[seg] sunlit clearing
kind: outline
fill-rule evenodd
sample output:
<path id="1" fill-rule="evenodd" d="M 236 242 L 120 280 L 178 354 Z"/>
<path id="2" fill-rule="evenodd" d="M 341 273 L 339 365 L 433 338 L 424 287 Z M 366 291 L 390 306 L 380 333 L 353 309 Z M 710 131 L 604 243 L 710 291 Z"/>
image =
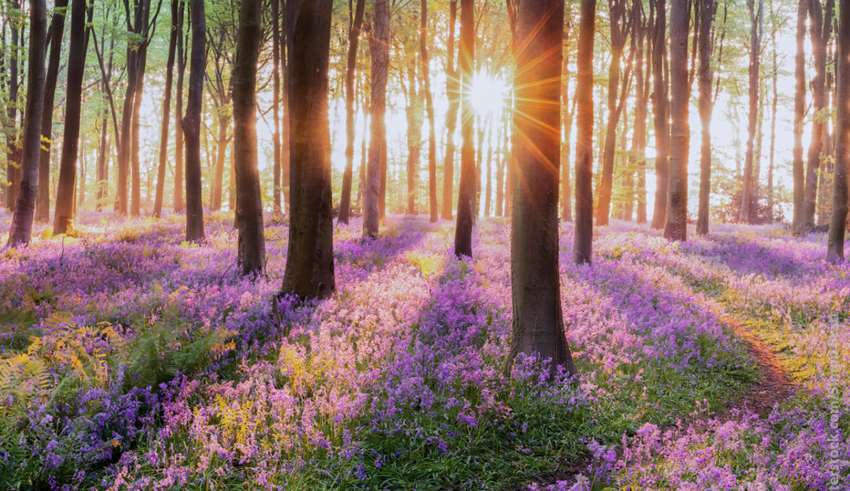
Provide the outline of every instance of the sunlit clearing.
<path id="1" fill-rule="evenodd" d="M 469 100 L 476 115 L 480 117 L 489 117 L 499 112 L 502 108 L 508 95 L 508 86 L 505 81 L 491 74 L 479 72 L 474 74 L 471 82 L 469 94 Z"/>

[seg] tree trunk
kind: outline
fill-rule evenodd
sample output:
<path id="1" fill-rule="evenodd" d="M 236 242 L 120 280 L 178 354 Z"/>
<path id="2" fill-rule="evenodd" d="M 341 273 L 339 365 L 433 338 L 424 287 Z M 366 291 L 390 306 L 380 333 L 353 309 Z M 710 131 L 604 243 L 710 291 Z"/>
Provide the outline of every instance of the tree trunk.
<path id="1" fill-rule="evenodd" d="M 459 64 L 460 82 L 462 148 L 461 155 L 461 167 L 454 251 L 456 256 L 460 257 L 464 256 L 472 257 L 472 230 L 474 218 L 475 178 L 474 117 L 468 95 L 473 69 L 475 42 L 475 29 L 474 6 L 473 0 L 461 0 L 461 16 L 460 23 L 461 27 Z"/>
<path id="2" fill-rule="evenodd" d="M 770 222 L 774 221 L 775 195 L 775 167 L 776 145 L 776 128 L 778 109 L 778 85 L 779 69 L 777 39 L 778 22 L 775 9 L 775 0 L 771 0 L 771 42 L 772 46 L 771 53 L 772 68 L 771 79 L 772 90 L 771 109 L 769 161 L 768 174 L 767 203 L 767 211 Z"/>
<path id="3" fill-rule="evenodd" d="M 346 147 L 345 151 L 346 165 L 343 175 L 342 188 L 339 211 L 339 223 L 345 224 L 349 223 L 351 212 L 351 200 L 355 138 L 355 114 L 354 105 L 356 96 L 355 91 L 356 62 L 359 45 L 359 37 L 365 10 L 365 0 L 357 0 L 356 5 L 348 35 L 348 49 L 345 79 L 346 101 Z"/>
<path id="4" fill-rule="evenodd" d="M 191 35 L 191 48 L 187 106 L 185 115 L 182 122 L 182 127 L 185 138 L 186 190 L 186 240 L 190 242 L 199 242 L 205 239 L 203 216 L 200 152 L 200 132 L 204 77 L 206 61 L 206 39 L 205 12 L 204 0 L 191 0 L 190 5 Z"/>
<path id="5" fill-rule="evenodd" d="M 493 133 L 493 124 L 491 123 L 488 128 L 487 143 L 486 173 L 484 189 L 485 202 L 484 209 L 484 217 L 491 217 L 492 203 L 492 173 L 494 148 Z"/>
<path id="6" fill-rule="evenodd" d="M 30 244 L 38 183 L 38 168 L 40 153 L 40 117 L 43 111 L 45 72 L 43 52 L 46 39 L 46 0 L 30 0 L 30 23 L 27 80 L 27 92 L 20 179 L 20 185 L 10 227 L 8 243 L 9 248 Z"/>
<path id="7" fill-rule="evenodd" d="M 671 113 L 670 164 L 667 216 L 664 234 L 668 240 L 686 241 L 687 236 L 687 176 L 689 137 L 690 133 L 688 117 L 689 110 L 688 55 L 689 12 L 687 0 L 673 0 L 671 7 L 670 32 L 670 57 Z"/>
<path id="8" fill-rule="evenodd" d="M 763 0 L 748 0 L 747 4 L 751 23 L 750 36 L 749 72 L 749 93 L 748 136 L 745 155 L 741 203 L 739 220 L 746 223 L 753 223 L 755 218 L 754 209 L 756 203 L 755 194 L 754 171 L 755 163 L 755 142 L 758 129 L 758 115 L 760 104 L 760 74 L 761 20 L 763 13 Z"/>
<path id="9" fill-rule="evenodd" d="M 237 208 L 239 212 L 238 264 L 242 273 L 246 275 L 259 273 L 263 270 L 265 253 L 262 199 L 257 160 L 256 107 L 256 82 L 259 51 L 262 34 L 262 2 L 241 2 L 239 28 L 237 37 L 236 58 L 233 69 L 232 82 L 234 126 L 234 152 L 236 156 L 236 180 Z"/>
<path id="10" fill-rule="evenodd" d="M 382 168 L 386 153 L 386 128 L 385 124 L 386 110 L 386 93 L 389 63 L 390 15 L 388 0 L 374 0 L 374 20 L 370 40 L 370 50 L 372 61 L 371 100 L 370 104 L 371 114 L 371 133 L 366 181 L 364 220 L 364 237 L 377 237 L 379 230 L 381 194 L 382 190 Z"/>
<path id="11" fill-rule="evenodd" d="M 223 202 L 224 180 L 224 173 L 228 143 L 228 128 L 230 121 L 225 112 L 220 108 L 216 111 L 218 115 L 218 134 L 217 141 L 216 158 L 213 171 L 213 180 L 211 190 L 211 211 L 214 212 L 220 211 Z"/>
<path id="12" fill-rule="evenodd" d="M 171 0 L 171 17 L 172 21 L 166 66 L 166 73 L 163 106 L 163 113 L 161 125 L 160 140 L 159 162 L 153 216 L 158 218 L 161 217 L 168 155 L 168 141 L 170 117 L 170 109 L 173 80 L 173 71 L 177 38 L 180 33 L 178 23 L 178 4 L 179 0 Z"/>
<path id="13" fill-rule="evenodd" d="M 700 11 L 698 33 L 698 47 L 699 69 L 698 79 L 699 97 L 698 104 L 701 123 L 700 172 L 699 205 L 698 211 L 697 234 L 706 235 L 709 231 L 709 214 L 711 183 L 712 149 L 711 136 L 711 123 L 713 108 L 712 90 L 713 86 L 713 75 L 711 61 L 713 48 L 712 43 L 712 26 L 715 16 L 717 5 L 715 0 L 701 0 L 698 7 Z"/>
<path id="14" fill-rule="evenodd" d="M 280 116 L 281 94 L 281 48 L 280 7 L 279 0 L 271 0 L 272 41 L 272 58 L 273 64 L 272 85 L 273 97 L 272 102 L 273 132 L 273 221 L 279 221 L 283 212 L 281 183 L 282 179 L 281 154 L 281 127 Z"/>
<path id="15" fill-rule="evenodd" d="M 428 124 L 428 178 L 430 222 L 434 223 L 438 221 L 437 182 L 435 113 L 431 88 L 430 73 L 428 14 L 428 0 L 420 0 L 420 73 L 421 91 L 424 95 L 426 113 Z"/>
<path id="16" fill-rule="evenodd" d="M 419 99 L 420 95 L 417 86 L 416 63 L 415 56 L 409 62 L 407 71 L 408 75 L 407 98 L 407 141 L 408 145 L 407 166 L 407 214 L 412 215 L 417 214 L 416 196 L 418 191 L 418 176 L 421 153 L 422 105 Z"/>
<path id="17" fill-rule="evenodd" d="M 575 263 L 590 263 L 592 258 L 593 220 L 593 131 L 594 119 L 593 96 L 593 56 L 596 8 L 596 0 L 581 0 L 580 28 L 578 46 L 576 95 L 577 101 L 577 130 L 575 176 Z"/>
<path id="18" fill-rule="evenodd" d="M 633 185 L 630 200 L 636 201 L 637 223 L 641 224 L 646 223 L 646 207 L 645 186 L 648 103 L 648 88 L 645 58 L 646 39 L 648 32 L 641 1 L 635 1 L 633 5 L 632 20 L 633 38 L 632 49 L 636 50 L 635 83 L 635 103 L 634 126 L 632 134 L 630 171 L 633 175 Z"/>
<path id="19" fill-rule="evenodd" d="M 848 165 L 850 146 L 850 113 L 847 105 L 850 100 L 850 0 L 841 0 L 839 11 L 839 25 L 837 38 L 838 64 L 836 68 L 837 78 L 837 120 L 836 131 L 837 143 L 834 182 L 832 216 L 829 230 L 827 259 L 833 261 L 844 260 L 844 247 L 848 210 Z"/>
<path id="20" fill-rule="evenodd" d="M 131 216 L 138 217 L 141 213 L 141 172 L 140 149 L 141 107 L 143 96 L 145 75 L 147 56 L 147 44 L 138 50 L 138 58 L 137 73 L 138 81 L 136 87 L 133 104 L 130 136 L 131 168 Z M 147 22 L 147 14 L 144 21 Z"/>
<path id="21" fill-rule="evenodd" d="M 184 192 L 185 188 L 184 179 L 185 170 L 184 155 L 184 136 L 182 128 L 184 93 L 184 78 L 186 63 L 185 37 L 184 24 L 186 5 L 184 0 L 178 0 L 178 21 L 177 26 L 178 34 L 176 42 L 177 70 L 175 116 L 175 166 L 173 199 L 172 208 L 177 213 L 183 212 L 185 208 Z"/>
<path id="22" fill-rule="evenodd" d="M 826 0 L 826 8 L 822 8 L 820 0 L 810 0 L 810 7 L 809 14 L 813 56 L 816 74 L 812 81 L 813 107 L 814 113 L 812 135 L 808 155 L 808 162 L 805 180 L 804 209 L 804 220 L 803 225 L 806 230 L 810 230 L 814 225 L 817 197 L 817 187 L 820 162 L 823 156 L 826 132 L 826 124 L 828 120 L 828 109 L 826 103 L 826 78 L 827 46 L 830 37 L 834 4 L 834 0 Z"/>
<path id="23" fill-rule="evenodd" d="M 328 114 L 328 74 L 331 18 L 331 0 L 289 0 L 287 14 L 293 28 L 288 35 L 290 90 L 289 94 L 291 123 L 291 199 L 289 241 L 283 288 L 283 292 L 293 294 L 303 299 L 328 297 L 335 289 L 333 254 L 333 226 L 331 192 L 330 138 Z M 376 23 L 381 25 L 380 39 L 389 40 L 389 12 L 387 0 L 376 0 Z M 300 10 L 293 20 L 295 6 L 300 6 Z"/>
<path id="24" fill-rule="evenodd" d="M 558 204 L 560 137 L 560 121 L 561 64 L 564 3 L 558 0 L 518 0 L 517 42 L 525 48 L 517 51 L 515 132 L 524 137 L 515 139 L 514 155 L 518 178 L 523 184 L 515 187 L 515 203 L 512 216 L 511 253 L 513 324 L 511 359 L 521 353 L 551 360 L 550 377 L 561 367 L 573 375 L 576 371 L 566 339 L 560 297 Z"/>
<path id="25" fill-rule="evenodd" d="M 39 181 L 35 220 L 41 222 L 48 222 L 50 215 L 50 172 L 54 100 L 58 76 L 61 55 L 67 0 L 56 0 L 49 30 L 50 37 L 49 41 L 50 47 L 45 85 L 43 112 L 41 116 L 41 137 L 42 141 L 39 165 Z"/>
<path id="26" fill-rule="evenodd" d="M 656 177 L 655 201 L 652 222 L 652 227 L 656 229 L 664 228 L 666 221 L 668 186 L 669 188 L 669 160 L 670 138 L 669 86 L 667 76 L 665 72 L 665 62 L 667 58 L 666 41 L 666 0 L 653 0 L 650 4 L 653 9 L 655 17 L 655 28 L 652 55 L 653 87 L 653 103 L 656 157 L 655 161 Z"/>
<path id="27" fill-rule="evenodd" d="M 72 0 L 71 7 L 70 43 L 68 64 L 64 128 L 53 230 L 56 235 L 63 234 L 73 230 L 74 193 L 76 176 L 76 167 L 79 148 L 82 88 L 83 77 L 85 70 L 86 46 L 86 0 Z"/>
<path id="28" fill-rule="evenodd" d="M 448 33 L 446 79 L 446 90 L 448 101 L 448 107 L 446 115 L 446 149 L 444 157 L 443 198 L 442 218 L 449 221 L 453 215 L 453 199 L 454 164 L 455 144 L 454 137 L 458 117 L 459 99 L 458 71 L 455 62 L 455 28 L 457 17 L 457 0 L 451 0 L 450 4 L 449 29 Z"/>
<path id="29" fill-rule="evenodd" d="M 20 23 L 14 16 L 21 13 L 21 0 L 9 0 L 8 5 L 11 21 L 11 54 L 9 58 L 9 87 L 8 91 L 6 139 L 7 163 L 7 179 L 9 183 L 6 193 L 6 207 L 13 211 L 18 201 L 18 194 L 21 188 L 22 170 L 23 165 L 17 125 L 17 112 L 19 93 L 19 71 L 22 30 Z"/>
<path id="30" fill-rule="evenodd" d="M 572 202 L 570 176 L 571 136 L 573 120 L 575 114 L 576 100 L 574 97 L 571 102 L 569 95 L 569 87 L 568 50 L 564 49 L 562 68 L 562 89 L 561 110 L 564 139 L 561 146 L 561 219 L 566 222 L 572 222 Z"/>
<path id="31" fill-rule="evenodd" d="M 806 108 L 805 39 L 806 21 L 808 10 L 808 0 L 799 0 L 797 16 L 796 33 L 795 74 L 794 127 L 793 170 L 793 219 L 792 228 L 795 234 L 799 234 L 805 232 L 805 176 L 803 156 L 803 136 Z"/>

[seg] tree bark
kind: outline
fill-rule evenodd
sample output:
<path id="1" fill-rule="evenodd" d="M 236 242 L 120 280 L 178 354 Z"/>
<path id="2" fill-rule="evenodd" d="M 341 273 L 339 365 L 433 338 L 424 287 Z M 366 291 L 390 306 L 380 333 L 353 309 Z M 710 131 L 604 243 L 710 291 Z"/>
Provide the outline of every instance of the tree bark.
<path id="1" fill-rule="evenodd" d="M 53 231 L 55 235 L 67 233 L 73 229 L 74 195 L 76 176 L 76 170 L 79 147 L 82 89 L 86 55 L 86 0 L 72 0 L 71 7 L 70 44 L 66 88 L 66 102 L 63 138 Z"/>
<path id="2" fill-rule="evenodd" d="M 687 182 L 688 152 L 690 131 L 688 118 L 689 108 L 688 46 L 689 16 L 688 0 L 673 0 L 671 7 L 670 32 L 670 56 L 671 114 L 670 165 L 667 216 L 664 234 L 668 240 L 685 241 L 687 237 Z"/>
<path id="3" fill-rule="evenodd" d="M 262 198 L 257 161 L 256 96 L 257 68 L 262 31 L 262 3 L 258 1 L 243 1 L 240 8 L 240 17 L 232 79 L 234 127 L 234 141 L 237 205 L 239 212 L 238 265 L 243 275 L 262 273 L 265 260 L 265 252 Z"/>
<path id="4" fill-rule="evenodd" d="M 184 23 L 186 7 L 186 0 L 178 0 L 178 36 L 176 41 L 177 69 L 177 75 L 175 96 L 176 100 L 175 109 L 175 166 L 173 200 L 172 205 L 174 212 L 179 213 L 185 210 L 184 192 L 185 188 L 184 177 L 185 173 L 184 150 L 184 136 L 182 127 L 184 96 L 184 79 L 186 63 L 186 54 L 185 43 L 186 37 Z"/>
<path id="5" fill-rule="evenodd" d="M 383 190 L 382 185 L 382 168 L 386 153 L 386 128 L 385 124 L 386 110 L 386 94 L 389 63 L 390 15 L 388 0 L 374 0 L 374 18 L 370 40 L 370 52 L 372 59 L 371 99 L 370 103 L 371 117 L 371 133 L 366 181 L 364 220 L 363 224 L 365 237 L 377 237 L 379 230 L 381 194 Z"/>
<path id="6" fill-rule="evenodd" d="M 850 109 L 847 104 L 850 99 L 850 0 L 841 0 L 839 11 L 839 25 L 837 38 L 838 62 L 836 69 L 837 77 L 837 123 L 836 132 L 837 142 L 834 180 L 832 217 L 829 230 L 827 259 L 833 261 L 844 260 L 844 246 L 848 212 L 848 165 L 850 146 Z"/>
<path id="7" fill-rule="evenodd" d="M 280 117 L 281 95 L 281 48 L 280 7 L 279 0 L 271 0 L 272 42 L 272 60 L 273 64 L 272 85 L 273 98 L 272 103 L 273 131 L 273 220 L 278 222 L 283 213 L 281 184 L 282 179 L 281 146 L 281 124 Z"/>
<path id="8" fill-rule="evenodd" d="M 450 220 L 453 216 L 453 201 L 454 163 L 455 145 L 454 136 L 458 119 L 459 97 L 458 71 L 455 61 L 455 28 L 457 17 L 457 0 L 451 0 L 447 48 L 446 89 L 448 101 L 448 107 L 446 115 L 446 148 L 444 157 L 443 182 L 443 205 L 441 214 L 443 219 Z"/>
<path id="9" fill-rule="evenodd" d="M 21 185 L 23 163 L 17 125 L 18 114 L 19 82 L 19 75 L 22 29 L 18 20 L 13 18 L 11 22 L 11 54 L 9 58 L 9 81 L 7 111 L 6 143 L 7 159 L 7 178 L 9 185 L 6 191 L 6 207 L 13 211 L 18 201 L 18 195 Z M 19 14 L 21 9 L 21 0 L 9 0 L 7 9 L 16 11 L 13 16 Z"/>
<path id="10" fill-rule="evenodd" d="M 461 0 L 461 24 L 459 70 L 461 78 L 460 83 L 462 148 L 461 155 L 461 167 L 454 251 L 456 256 L 461 257 L 465 256 L 472 257 L 472 230 L 474 219 L 474 207 L 476 179 L 474 139 L 474 117 L 468 95 L 473 70 L 475 41 L 475 29 L 474 6 L 473 0 Z"/>
<path id="11" fill-rule="evenodd" d="M 697 228 L 697 234 L 706 235 L 709 231 L 709 214 L 711 183 L 712 150 L 711 135 L 711 123 L 713 108 L 712 90 L 713 86 L 713 75 L 711 60 L 713 48 L 712 43 L 712 25 L 715 17 L 717 6 L 716 0 L 701 0 L 699 4 L 698 51 L 699 65 L 698 84 L 699 94 L 698 99 L 699 113 L 701 121 L 700 174 L 699 202 Z"/>
<path id="12" fill-rule="evenodd" d="M 594 119 L 593 96 L 593 56 L 596 8 L 596 0 L 581 0 L 580 28 L 578 46 L 576 95 L 577 101 L 577 132 L 575 174 L 575 263 L 590 263 L 592 259 L 593 221 L 593 131 Z"/>
<path id="13" fill-rule="evenodd" d="M 804 210 L 804 230 L 809 230 L 815 226 L 815 214 L 817 202 L 817 188 L 820 163 L 824 152 L 827 122 L 829 118 L 826 97 L 826 81 L 827 45 L 831 36 L 831 30 L 834 7 L 834 0 L 826 0 L 825 8 L 821 6 L 820 0 L 810 0 L 809 16 L 810 22 L 810 33 L 812 41 L 812 53 L 816 72 L 812 84 L 814 118 L 805 179 Z"/>
<path id="14" fill-rule="evenodd" d="M 190 5 L 191 35 L 191 45 L 190 64 L 186 113 L 182 121 L 182 127 L 185 138 L 186 194 L 186 240 L 190 242 L 199 242 L 205 239 L 203 215 L 200 151 L 200 132 L 203 92 L 203 85 L 206 61 L 206 33 L 204 0 L 191 0 Z"/>
<path id="15" fill-rule="evenodd" d="M 754 208 L 756 204 L 755 189 L 755 180 L 757 180 L 758 173 L 754 170 L 757 165 L 755 143 L 757 137 L 759 117 L 760 99 L 760 57 L 762 33 L 761 28 L 761 21 L 763 14 L 763 0 L 748 0 L 747 4 L 751 23 L 750 36 L 749 73 L 748 137 L 746 145 L 740 213 L 739 220 L 746 223 L 753 223 L 755 216 Z"/>
<path id="16" fill-rule="evenodd" d="M 407 71 L 408 75 L 407 94 L 407 141 L 408 145 L 407 164 L 407 214 L 412 215 L 417 214 L 418 173 L 421 155 L 422 107 L 419 91 L 417 87 L 416 61 L 415 56 L 409 60 Z"/>
<path id="17" fill-rule="evenodd" d="M 222 108 L 218 108 L 216 112 L 218 115 L 218 130 L 216 156 L 213 172 L 213 180 L 211 188 L 211 212 L 216 212 L 221 210 L 223 199 L 224 173 L 228 143 L 228 128 L 230 123 L 230 119 Z"/>
<path id="18" fill-rule="evenodd" d="M 666 0 L 652 0 L 650 4 L 653 9 L 655 20 L 655 28 L 652 55 L 653 87 L 653 103 L 656 157 L 655 161 L 656 177 L 656 185 L 652 225 L 653 229 L 663 229 L 666 223 L 667 199 L 669 184 L 670 119 L 669 100 L 669 85 L 665 69 L 665 63 L 667 58 L 666 39 Z"/>
<path id="19" fill-rule="evenodd" d="M 179 0 L 171 0 L 171 27 L 166 67 L 166 72 L 160 138 L 159 161 L 153 216 L 157 218 L 161 217 L 168 155 L 168 141 L 170 117 L 170 109 L 173 80 L 173 72 L 177 39 L 180 34 L 178 23 Z"/>
<path id="20" fill-rule="evenodd" d="M 333 252 L 330 145 L 328 110 L 328 74 L 331 18 L 331 0 L 288 0 L 286 13 L 293 30 L 288 35 L 289 62 L 291 134 L 291 199 L 289 240 L 283 291 L 301 298 L 325 298 L 335 290 Z M 381 39 L 389 40 L 389 13 L 387 0 L 376 0 L 376 17 L 384 17 Z"/>
<path id="21" fill-rule="evenodd" d="M 349 223 L 351 212 L 351 202 L 355 137 L 355 114 L 354 105 L 356 96 L 355 91 L 356 62 L 359 45 L 359 40 L 365 9 L 365 0 L 356 0 L 356 6 L 352 15 L 352 19 L 348 35 L 348 48 L 345 79 L 346 102 L 346 147 L 345 151 L 346 161 L 346 166 L 343 174 L 343 178 L 338 221 L 343 224 Z"/>
<path id="22" fill-rule="evenodd" d="M 559 109 L 564 3 L 558 0 L 519 0 L 517 23 L 517 42 L 525 48 L 517 51 L 515 132 L 523 136 L 515 140 L 514 157 L 517 164 L 517 177 L 523 184 L 515 187 L 515 202 L 512 215 L 511 250 L 513 328 L 511 359 L 520 353 L 551 360 L 550 377 L 561 367 L 573 375 L 576 371 L 566 339 L 560 297 L 558 205 L 560 146 L 560 129 L 561 122 Z"/>
<path id="23" fill-rule="evenodd" d="M 27 78 L 27 92 L 21 166 L 20 184 L 9 233 L 8 247 L 28 245 L 31 239 L 38 183 L 38 167 L 40 152 L 40 117 L 43 111 L 45 72 L 43 52 L 46 39 L 46 0 L 30 0 L 30 17 L 29 48 Z"/>
<path id="24" fill-rule="evenodd" d="M 793 217 L 792 228 L 795 234 L 802 234 L 805 230 L 805 175 L 803 155 L 803 136 L 806 106 L 805 42 L 806 20 L 808 12 L 808 0 L 799 0 L 797 16 L 796 33 L 795 74 L 794 125 L 793 170 Z"/>
<path id="25" fill-rule="evenodd" d="M 629 201 L 636 202 L 637 220 L 639 224 L 646 223 L 646 202 L 645 189 L 648 101 L 649 97 L 645 59 L 646 39 L 648 31 L 644 16 L 642 2 L 636 0 L 633 4 L 632 19 L 633 38 L 632 49 L 636 50 L 635 83 L 635 104 L 634 125 L 631 146 L 631 160 L 630 171 L 636 176 Z M 629 215 L 631 220 L 631 209 Z"/>
<path id="26" fill-rule="evenodd" d="M 435 224 L 438 220 L 437 181 L 435 113 L 431 88 L 430 71 L 428 16 L 428 0 L 420 0 L 420 71 L 421 91 L 424 95 L 428 129 L 428 187 L 430 222 Z"/>

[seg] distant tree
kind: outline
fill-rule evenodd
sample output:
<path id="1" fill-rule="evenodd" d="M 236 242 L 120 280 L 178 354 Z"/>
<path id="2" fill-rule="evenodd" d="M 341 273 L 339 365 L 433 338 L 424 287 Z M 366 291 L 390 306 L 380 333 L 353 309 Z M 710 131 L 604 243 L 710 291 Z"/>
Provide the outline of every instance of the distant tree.
<path id="1" fill-rule="evenodd" d="M 234 128 L 234 142 L 238 220 L 239 237 L 238 242 L 238 263 L 242 274 L 253 274 L 261 272 L 264 266 L 265 248 L 264 242 L 263 213 L 257 158 L 257 137 L 256 128 L 257 114 L 256 91 L 259 50 L 262 36 L 262 2 L 242 1 L 240 9 L 235 61 L 232 77 Z"/>
<path id="2" fill-rule="evenodd" d="M 443 202 L 441 215 L 443 219 L 450 220 L 453 215 L 453 205 L 454 161 L 455 147 L 454 134 L 456 129 L 460 99 L 459 98 L 458 70 L 455 58 L 455 28 L 457 17 L 457 0 L 450 0 L 450 6 L 447 48 L 446 83 L 446 92 L 448 100 L 448 107 L 446 115 L 446 145 L 443 170 Z"/>
<path id="3" fill-rule="evenodd" d="M 837 86 L 837 124 L 836 128 L 837 138 L 835 172 L 834 179 L 832 219 L 829 230 L 827 256 L 830 261 L 844 260 L 844 245 L 848 214 L 848 162 L 850 160 L 850 110 L 847 105 L 850 100 L 850 0 L 841 0 L 839 7 L 839 23 L 837 39 L 838 45 Z"/>
<path id="4" fill-rule="evenodd" d="M 31 238 L 38 182 L 38 168 L 40 149 L 41 114 L 43 110 L 45 73 L 44 58 L 44 47 L 46 39 L 46 0 L 30 0 L 29 47 L 27 69 L 27 90 L 20 179 L 9 235 L 8 246 L 13 247 L 29 244 Z"/>
<path id="5" fill-rule="evenodd" d="M 190 242 L 199 242 L 205 239 L 203 216 L 200 151 L 200 131 L 204 78 L 206 63 L 206 29 L 204 0 L 191 0 L 190 6 L 191 36 L 191 45 L 190 64 L 186 113 L 182 121 L 182 128 L 185 136 L 186 194 L 187 203 L 186 218 L 186 240 Z"/>
<path id="6" fill-rule="evenodd" d="M 760 101 L 761 51 L 763 32 L 764 0 L 748 0 L 747 5 L 751 27 L 750 31 L 749 78 L 748 91 L 749 95 L 748 114 L 748 134 L 745 157 L 742 190 L 742 199 L 739 220 L 746 223 L 752 223 L 754 219 L 753 209 L 756 199 L 758 173 L 754 170 L 757 164 L 756 147 L 757 131 L 760 135 L 759 121 Z"/>
<path id="7" fill-rule="evenodd" d="M 560 141 L 560 120 L 561 67 L 564 2 L 560 0 L 518 0 L 516 34 L 519 48 L 516 53 L 517 70 L 515 75 L 516 99 L 514 126 L 517 133 L 514 149 L 516 168 L 515 202 L 513 208 L 511 239 L 511 256 L 513 313 L 512 360 L 519 352 L 552 360 L 551 375 L 559 366 L 574 374 L 575 368 L 566 339 L 560 298 L 558 204 Z"/>
<path id="8" fill-rule="evenodd" d="M 646 157 L 647 135 L 647 121 L 649 109 L 649 98 L 650 86 L 649 81 L 651 66 L 646 62 L 649 58 L 647 48 L 650 44 L 646 41 L 650 33 L 649 28 L 641 0 L 634 0 L 632 7 L 632 27 L 633 31 L 631 48 L 635 53 L 635 85 L 634 120 L 630 156 L 630 166 L 629 173 L 636 174 L 635 188 L 631 190 L 626 203 L 636 202 L 637 223 L 644 224 L 647 220 L 646 197 Z M 626 219 L 631 219 L 631 205 L 629 205 L 626 215 Z"/>
<path id="9" fill-rule="evenodd" d="M 596 8 L 596 0 L 581 0 L 580 27 L 578 43 L 577 74 L 577 82 L 575 96 L 577 100 L 577 131 L 575 173 L 575 261 L 579 263 L 589 263 L 592 258 L 593 216 L 593 130 L 594 120 L 593 97 L 593 55 Z"/>
<path id="10" fill-rule="evenodd" d="M 173 188 L 173 197 L 172 206 L 174 211 L 179 213 L 185 211 L 185 199 L 184 195 L 185 187 L 185 171 L 184 152 L 185 138 L 182 128 L 182 121 L 184 114 L 184 84 L 185 70 L 187 63 L 187 51 L 186 47 L 187 41 L 185 16 L 186 8 L 186 0 L 178 0 L 178 15 L 176 49 L 177 76 L 175 94 L 175 168 Z"/>
<path id="11" fill-rule="evenodd" d="M 429 52 L 430 36 L 428 26 L 428 0 L 420 0 L 420 71 L 421 91 L 424 95 L 428 129 L 428 188 L 430 219 L 432 223 L 438 222 L 437 181 L 435 115 L 430 77 L 430 61 Z"/>
<path id="12" fill-rule="evenodd" d="M 652 227 L 656 229 L 663 229 L 666 223 L 667 201 L 669 182 L 670 120 L 669 97 L 669 81 L 667 57 L 667 45 L 666 41 L 667 27 L 666 17 L 667 7 L 666 0 L 650 0 L 651 14 L 655 21 L 652 44 L 653 104 L 653 112 L 656 155 L 655 159 L 656 181 Z"/>
<path id="13" fill-rule="evenodd" d="M 701 125 L 700 176 L 699 201 L 697 231 L 698 235 L 707 235 L 709 230 L 709 203 L 711 188 L 712 145 L 711 136 L 711 123 L 714 101 L 712 96 L 713 82 L 712 54 L 714 46 L 713 25 L 716 14 L 717 6 L 716 0 L 700 0 L 697 4 L 699 22 L 697 36 L 699 69 L 698 82 L 698 102 Z"/>
<path id="14" fill-rule="evenodd" d="M 386 97 L 389 66 L 390 12 L 388 0 L 374 0 L 374 16 L 370 37 L 370 51 L 372 60 L 371 91 L 370 109 L 371 113 L 371 136 L 369 144 L 368 164 L 366 174 L 366 191 L 364 195 L 364 237 L 377 237 L 379 230 L 382 195 L 385 191 L 382 181 L 387 152 L 386 141 Z"/>
<path id="15" fill-rule="evenodd" d="M 328 113 L 328 75 L 332 0 L 288 0 L 286 14 L 291 31 L 287 32 L 290 112 L 291 118 L 291 198 L 289 239 L 283 287 L 283 292 L 295 295 L 302 299 L 327 297 L 335 290 L 333 251 L 333 227 L 331 187 L 330 136 Z M 387 24 L 389 14 L 387 0 L 376 0 L 376 15 L 386 16 Z M 388 41 L 388 28 L 380 37 Z"/>
<path id="16" fill-rule="evenodd" d="M 475 46 L 475 31 L 474 0 L 461 0 L 461 24 L 459 70 L 461 78 L 460 83 L 462 148 L 461 155 L 461 168 L 454 250 L 456 256 L 472 257 L 472 232 L 475 210 L 474 206 L 476 179 L 474 137 L 474 117 L 471 104 L 468 97 L 472 78 Z"/>
<path id="17" fill-rule="evenodd" d="M 355 137 L 355 113 L 354 106 L 356 94 L 355 87 L 356 65 L 360 34 L 362 26 L 365 8 L 365 0 L 356 0 L 356 7 L 350 15 L 350 22 L 348 36 L 348 47 L 345 78 L 346 116 L 346 166 L 344 171 L 338 219 L 340 223 L 346 224 L 350 221 Z"/>
<path id="18" fill-rule="evenodd" d="M 670 54 L 671 122 L 669 188 L 664 236 L 670 240 L 684 241 L 687 237 L 687 203 L 688 199 L 687 176 L 690 129 L 688 120 L 689 110 L 688 38 L 690 22 L 688 0 L 673 0 L 671 5 L 670 28 Z"/>
<path id="19" fill-rule="evenodd" d="M 273 143 L 273 220 L 279 220 L 283 213 L 282 194 L 282 153 L 281 104 L 282 100 L 281 96 L 282 86 L 281 82 L 282 74 L 282 56 L 286 51 L 282 50 L 283 42 L 281 24 L 280 0 L 271 0 L 272 48 L 272 93 Z"/>
<path id="20" fill-rule="evenodd" d="M 799 0 L 797 11 L 795 69 L 794 123 L 793 172 L 793 217 L 792 228 L 795 234 L 799 234 L 805 231 L 805 173 L 803 151 L 803 134 L 805 122 L 806 102 L 806 60 L 805 45 L 806 23 L 808 11 L 808 0 Z"/>
<path id="21" fill-rule="evenodd" d="M 79 148 L 82 98 L 82 83 L 85 70 L 86 52 L 86 0 L 72 0 L 70 35 L 70 43 L 66 86 L 64 130 L 53 230 L 54 234 L 63 234 L 72 229 L 74 206 L 74 193 L 76 181 L 76 171 Z"/>
<path id="22" fill-rule="evenodd" d="M 160 146 L 156 190 L 153 214 L 157 218 L 161 216 L 163 203 L 168 152 L 170 113 L 173 79 L 174 64 L 176 53 L 177 38 L 181 35 L 179 28 L 179 0 L 171 0 L 171 24 L 166 65 L 165 83 L 162 112 L 162 120 L 160 128 Z"/>
<path id="23" fill-rule="evenodd" d="M 23 28 L 17 16 L 21 11 L 21 0 L 8 0 L 7 11 L 10 18 L 10 33 L 8 86 L 7 100 L 11 103 L 6 105 L 5 137 L 6 143 L 7 172 L 6 205 L 8 209 L 14 210 L 21 185 L 22 150 L 17 127 L 18 115 L 19 83 L 19 68 L 21 64 L 22 33 Z M 3 41 L 5 45 L 5 34 Z"/>

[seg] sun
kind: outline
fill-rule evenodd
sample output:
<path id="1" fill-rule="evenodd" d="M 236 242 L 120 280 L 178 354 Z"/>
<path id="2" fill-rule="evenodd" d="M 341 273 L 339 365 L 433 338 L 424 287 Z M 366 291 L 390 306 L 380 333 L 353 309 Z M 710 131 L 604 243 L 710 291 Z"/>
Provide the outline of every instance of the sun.
<path id="1" fill-rule="evenodd" d="M 469 94 L 468 98 L 474 112 L 478 117 L 485 118 L 492 116 L 501 111 L 509 92 L 507 83 L 502 79 L 492 74 L 482 72 L 478 72 L 473 75 L 469 88 Z"/>

